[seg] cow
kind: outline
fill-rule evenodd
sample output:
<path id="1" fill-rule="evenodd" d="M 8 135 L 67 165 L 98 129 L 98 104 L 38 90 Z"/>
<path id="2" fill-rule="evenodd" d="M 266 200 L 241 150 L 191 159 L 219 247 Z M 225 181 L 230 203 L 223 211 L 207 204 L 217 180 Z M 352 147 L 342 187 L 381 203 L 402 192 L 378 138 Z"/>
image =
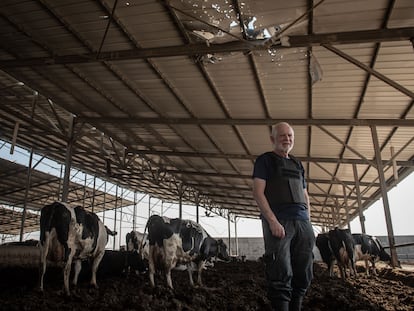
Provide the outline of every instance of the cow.
<path id="1" fill-rule="evenodd" d="M 105 247 L 108 240 L 108 235 L 116 235 L 117 233 L 110 230 L 102 223 L 97 215 L 84 209 L 80 206 L 73 207 L 66 203 L 60 202 L 55 202 L 49 205 L 45 205 L 41 210 L 40 221 L 40 253 L 41 257 L 40 290 L 43 291 L 43 281 L 48 259 L 59 263 L 63 263 L 63 270 L 64 290 L 67 296 L 70 296 L 69 283 L 72 261 L 75 261 L 75 267 L 73 281 L 73 285 L 76 285 L 82 264 L 82 260 L 91 259 L 92 263 L 92 268 L 91 285 L 97 288 L 96 273 L 99 265 L 105 252 Z"/>
<path id="2" fill-rule="evenodd" d="M 377 238 L 373 236 L 361 233 L 352 234 L 353 240 L 355 244 L 355 261 L 365 260 L 366 273 L 368 277 L 369 273 L 369 265 L 368 261 L 371 262 L 373 273 L 376 274 L 375 262 L 382 261 L 388 264 L 391 264 L 391 259 L 390 255 L 386 252 Z"/>
<path id="3" fill-rule="evenodd" d="M 133 231 L 135 230 L 132 231 L 127 233 L 126 236 L 126 250 L 129 251 L 139 251 L 141 243 L 143 243 L 145 237 L 144 233 L 138 232 L 140 231 Z"/>
<path id="4" fill-rule="evenodd" d="M 333 254 L 337 262 L 340 272 L 342 280 L 347 278 L 347 268 L 349 267 L 351 275 L 356 276 L 356 272 L 354 254 L 354 242 L 351 233 L 349 229 L 342 229 L 336 228 L 328 232 L 329 239 L 329 243 Z"/>
<path id="5" fill-rule="evenodd" d="M 327 233 L 321 233 L 317 235 L 315 243 L 320 253 L 322 259 L 324 263 L 328 265 L 329 276 L 332 277 L 333 275 L 333 270 L 335 262 L 336 262 L 335 257 L 332 251 L 329 240 L 329 234 Z"/>
<path id="6" fill-rule="evenodd" d="M 222 260 L 229 261 L 229 256 L 227 252 L 227 247 L 223 241 L 214 239 L 203 229 L 201 225 L 190 220 L 183 220 L 178 218 L 170 219 L 156 215 L 152 215 L 148 220 L 146 227 L 148 229 L 149 251 L 149 274 L 151 287 L 155 287 L 154 275 L 157 269 L 165 272 L 168 287 L 173 289 L 171 274 L 171 270 L 179 264 L 184 264 L 188 272 L 191 286 L 195 286 L 192 275 L 194 269 L 197 271 L 197 285 L 202 286 L 201 274 L 207 260 L 213 257 L 217 257 Z"/>
<path id="7" fill-rule="evenodd" d="M 149 250 L 147 236 L 146 238 L 145 234 L 134 230 L 126 234 L 126 250 L 128 255 L 127 259 L 127 267 L 128 273 L 131 269 L 137 273 L 144 273 L 148 270 L 148 266 Z"/>

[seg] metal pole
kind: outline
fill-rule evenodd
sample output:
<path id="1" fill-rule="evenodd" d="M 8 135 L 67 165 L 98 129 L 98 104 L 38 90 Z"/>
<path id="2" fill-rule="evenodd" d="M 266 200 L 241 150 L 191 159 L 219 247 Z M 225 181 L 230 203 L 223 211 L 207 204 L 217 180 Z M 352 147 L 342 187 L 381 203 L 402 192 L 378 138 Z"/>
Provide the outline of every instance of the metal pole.
<path id="1" fill-rule="evenodd" d="M 348 197 L 346 191 L 346 186 L 344 185 L 342 185 L 344 198 L 344 202 L 346 213 L 347 226 L 349 230 L 351 229 L 350 222 L 349 208 L 348 203 Z"/>
<path id="2" fill-rule="evenodd" d="M 33 154 L 33 148 L 31 148 L 30 153 L 28 168 L 27 175 L 26 185 L 24 201 L 24 206 L 23 210 L 22 215 L 20 230 L 20 236 L 19 241 L 21 242 L 23 241 L 24 229 L 26 215 L 27 207 L 28 195 L 30 187 L 31 179 L 32 168 Z"/>
<path id="3" fill-rule="evenodd" d="M 179 219 L 182 219 L 182 204 L 183 188 L 183 184 L 181 183 L 179 187 Z"/>
<path id="4" fill-rule="evenodd" d="M 230 216 L 228 216 L 228 231 L 229 247 L 229 255 L 231 255 L 231 239 L 230 224 Z"/>
<path id="5" fill-rule="evenodd" d="M 394 267 L 398 266 L 398 259 L 395 244 L 395 239 L 393 229 L 389 204 L 387 193 L 386 183 L 383 168 L 380 149 L 378 140 L 378 136 L 376 126 L 371 125 L 371 129 L 374 147 L 375 153 L 375 158 L 378 172 L 380 181 L 382 198 L 386 220 L 391 257 L 391 265 Z"/>
<path id="6" fill-rule="evenodd" d="M 94 211 L 95 203 L 96 187 L 96 176 L 95 174 L 93 181 L 93 189 L 92 200 L 92 204 L 90 205 L 92 205 L 91 209 L 93 213 Z"/>
<path id="7" fill-rule="evenodd" d="M 356 193 L 357 197 L 358 209 L 359 214 L 359 218 L 361 226 L 362 233 L 366 233 L 365 224 L 365 217 L 363 214 L 362 207 L 362 203 L 360 189 L 359 178 L 357 170 L 356 163 L 352 164 L 354 177 Z"/>
<path id="8" fill-rule="evenodd" d="M 199 195 L 197 191 L 195 194 L 196 211 L 196 222 L 199 223 L 199 205 L 200 201 L 199 200 Z"/>
<path id="9" fill-rule="evenodd" d="M 238 242 L 237 229 L 237 216 L 235 216 L 234 229 L 235 227 L 235 250 L 236 254 L 234 255 L 239 256 L 239 246 Z"/>
<path id="10" fill-rule="evenodd" d="M 134 194 L 134 198 L 133 215 L 133 226 L 132 230 L 135 231 L 136 229 L 136 217 L 137 205 L 136 207 L 137 203 L 137 194 L 135 190 Z"/>
<path id="11" fill-rule="evenodd" d="M 103 202 L 103 223 L 105 222 L 105 218 L 106 204 L 106 192 L 107 184 L 105 180 L 104 182 L 104 187 Z"/>
<path id="12" fill-rule="evenodd" d="M 115 203 L 114 214 L 114 229 L 112 230 L 116 231 L 117 212 L 118 195 L 118 185 L 116 185 Z M 116 240 L 114 236 L 113 241 L 113 250 L 115 250 L 115 244 Z"/>
<path id="13" fill-rule="evenodd" d="M 82 205 L 85 209 L 86 192 L 87 186 L 87 175 L 88 174 L 84 173 L 84 187 L 83 191 L 84 189 L 83 197 L 82 201 L 83 201 Z"/>
<path id="14" fill-rule="evenodd" d="M 119 249 L 121 246 L 122 227 L 123 215 L 123 209 L 122 205 L 124 192 L 124 189 L 122 188 L 120 200 L 120 223 L 118 235 L 119 235 Z"/>
<path id="15" fill-rule="evenodd" d="M 149 196 L 148 207 L 148 219 L 151 215 L 151 196 Z"/>
<path id="16" fill-rule="evenodd" d="M 74 141 L 74 120 L 75 120 L 71 114 L 71 118 L 69 126 L 70 127 L 68 132 L 69 134 L 65 159 L 65 168 L 63 184 L 62 197 L 61 201 L 62 200 L 63 202 L 67 202 L 69 192 L 70 174 L 71 165 Z"/>

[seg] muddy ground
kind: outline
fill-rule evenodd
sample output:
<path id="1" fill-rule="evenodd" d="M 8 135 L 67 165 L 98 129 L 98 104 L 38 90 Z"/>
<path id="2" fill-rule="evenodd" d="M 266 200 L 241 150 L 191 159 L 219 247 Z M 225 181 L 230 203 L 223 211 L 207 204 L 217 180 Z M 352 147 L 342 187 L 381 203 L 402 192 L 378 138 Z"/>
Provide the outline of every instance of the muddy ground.
<path id="1" fill-rule="evenodd" d="M 61 273 L 59 269 L 49 269 L 45 281 L 45 291 L 41 294 L 37 288 L 38 275 L 36 269 L 1 269 L 0 274 L 0 310 L 108 310 L 192 310 L 196 311 L 211 310 L 271 310 L 265 294 L 265 285 L 262 262 L 247 261 L 243 262 L 218 263 L 213 267 L 203 272 L 204 288 L 191 288 L 188 284 L 188 276 L 186 272 L 174 271 L 173 275 L 174 291 L 169 290 L 165 285 L 165 279 L 157 279 L 158 286 L 154 289 L 150 287 L 147 275 L 105 275 L 101 272 L 98 276 L 99 290 L 89 288 L 85 275 L 80 281 L 77 288 L 72 290 L 72 295 L 68 298 L 63 295 Z M 395 310 L 414 311 L 414 272 L 405 270 L 393 270 L 389 268 L 382 268 L 377 276 L 366 277 L 361 269 L 358 278 L 343 281 L 336 277 L 330 278 L 323 264 L 315 263 L 314 269 L 315 277 L 304 302 L 304 310 L 326 311 L 371 310 L 381 311 Z"/>

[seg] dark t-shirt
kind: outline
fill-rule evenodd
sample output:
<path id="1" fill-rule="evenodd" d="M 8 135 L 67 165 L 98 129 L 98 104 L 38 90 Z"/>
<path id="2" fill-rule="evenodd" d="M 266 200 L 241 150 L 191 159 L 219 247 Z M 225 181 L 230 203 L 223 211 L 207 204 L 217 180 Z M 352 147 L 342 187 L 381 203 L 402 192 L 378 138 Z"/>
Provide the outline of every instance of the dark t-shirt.
<path id="1" fill-rule="evenodd" d="M 309 218 L 306 204 L 298 203 L 294 203 L 290 204 L 278 204 L 270 207 L 275 214 L 278 219 L 291 220 L 308 220 Z M 254 165 L 253 178 L 259 178 L 267 181 L 271 179 L 272 175 L 276 170 L 276 161 L 272 157 L 272 153 L 268 152 L 259 156 L 256 160 Z M 306 189 L 306 182 L 304 176 L 304 169 L 301 163 L 299 162 L 301 170 L 303 183 L 303 188 Z M 285 158 L 284 161 L 295 161 L 290 158 Z"/>

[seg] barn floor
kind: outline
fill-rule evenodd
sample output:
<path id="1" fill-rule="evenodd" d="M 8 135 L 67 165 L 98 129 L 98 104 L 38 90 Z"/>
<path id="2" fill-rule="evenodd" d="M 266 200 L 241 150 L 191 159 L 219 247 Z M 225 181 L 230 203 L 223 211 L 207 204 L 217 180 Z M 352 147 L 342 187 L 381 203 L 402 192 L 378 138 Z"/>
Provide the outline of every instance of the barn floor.
<path id="1" fill-rule="evenodd" d="M 147 275 L 109 276 L 98 275 L 99 290 L 90 289 L 85 280 L 81 280 L 77 289 L 73 290 L 70 298 L 63 296 L 60 270 L 50 269 L 46 276 L 44 294 L 37 291 L 37 269 L 1 269 L 0 274 L 0 310 L 132 310 L 192 310 L 196 311 L 211 310 L 270 310 L 264 288 L 263 267 L 260 262 L 243 262 L 217 263 L 215 267 L 203 272 L 203 279 L 206 287 L 195 289 L 188 287 L 188 277 L 186 272 L 174 271 L 173 275 L 174 291 L 167 290 L 164 279 L 157 279 L 159 286 L 155 289 L 150 288 Z M 316 262 L 314 267 L 315 277 L 304 303 L 304 310 L 324 311 L 367 310 L 385 311 L 392 310 L 414 310 L 414 272 L 405 270 L 393 270 L 382 267 L 378 276 L 368 278 L 361 270 L 358 278 L 345 281 L 336 278 L 328 278 L 325 266 Z"/>

